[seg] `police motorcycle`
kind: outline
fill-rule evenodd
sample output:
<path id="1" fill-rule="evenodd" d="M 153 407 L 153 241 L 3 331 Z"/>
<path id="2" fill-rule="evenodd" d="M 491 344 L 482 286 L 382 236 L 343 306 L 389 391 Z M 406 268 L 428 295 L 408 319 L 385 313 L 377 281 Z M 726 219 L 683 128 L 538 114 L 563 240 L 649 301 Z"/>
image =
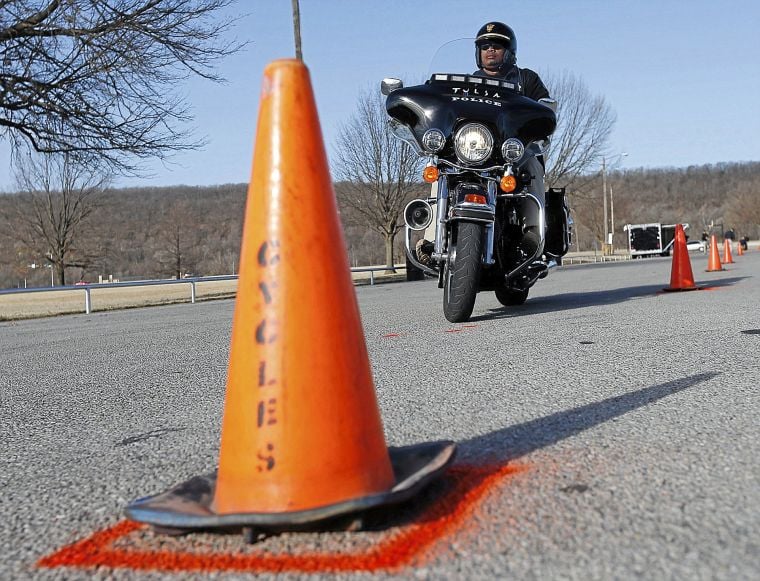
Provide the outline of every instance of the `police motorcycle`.
<path id="1" fill-rule="evenodd" d="M 474 39 L 460 39 L 443 46 L 434 58 L 428 80 L 422 84 L 405 87 L 401 79 L 385 78 L 381 84 L 392 133 L 412 147 L 425 161 L 422 178 L 432 186 L 428 198 L 412 200 L 404 210 L 406 252 L 410 262 L 426 274 L 437 278 L 439 288 L 443 288 L 443 308 L 446 319 L 455 323 L 467 321 L 472 314 L 477 292 L 493 291 L 500 303 L 506 306 L 521 305 L 526 301 L 530 288 L 561 262 L 571 243 L 571 221 L 564 188 L 545 191 L 543 150 L 556 126 L 556 101 L 547 98 L 538 102 L 522 95 L 521 84 L 454 71 L 468 70 L 459 55 L 471 56 Z M 423 263 L 412 245 L 412 234 L 423 231 L 430 251 Z M 444 61 L 460 62 L 458 69 L 447 68 Z"/>

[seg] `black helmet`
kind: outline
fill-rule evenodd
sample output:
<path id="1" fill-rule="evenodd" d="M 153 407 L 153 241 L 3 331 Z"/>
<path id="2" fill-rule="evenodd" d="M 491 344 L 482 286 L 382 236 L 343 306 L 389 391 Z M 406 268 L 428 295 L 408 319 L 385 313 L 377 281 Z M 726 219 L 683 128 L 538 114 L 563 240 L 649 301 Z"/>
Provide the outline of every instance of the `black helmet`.
<path id="1" fill-rule="evenodd" d="M 514 64 L 516 60 L 517 42 L 516 36 L 513 30 L 505 24 L 500 22 L 488 22 L 479 29 L 475 40 L 476 50 L 476 61 L 478 68 L 482 68 L 482 64 L 479 46 L 489 41 L 501 44 L 506 47 L 506 52 L 504 61 L 504 65 L 510 65 Z"/>

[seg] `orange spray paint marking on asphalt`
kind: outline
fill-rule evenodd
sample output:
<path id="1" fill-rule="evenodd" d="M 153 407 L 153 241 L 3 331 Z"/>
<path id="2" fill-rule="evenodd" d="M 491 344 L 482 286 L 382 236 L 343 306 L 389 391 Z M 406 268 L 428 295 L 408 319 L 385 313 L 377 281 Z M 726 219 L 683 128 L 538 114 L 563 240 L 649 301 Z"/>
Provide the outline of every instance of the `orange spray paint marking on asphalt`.
<path id="1" fill-rule="evenodd" d="M 366 534 L 375 537 L 371 545 L 360 551 L 341 553 L 319 552 L 292 554 L 263 551 L 257 553 L 195 552 L 172 551 L 147 547 L 129 547 L 129 537 L 145 529 L 144 525 L 128 521 L 123 521 L 41 559 L 36 565 L 44 568 L 67 567 L 90 568 L 101 567 L 174 572 L 200 571 L 281 572 L 369 572 L 383 570 L 391 571 L 422 563 L 431 557 L 430 551 L 440 541 L 465 527 L 467 519 L 478 507 L 490 489 L 507 477 L 527 471 L 527 465 L 509 465 L 482 467 L 460 465 L 449 468 L 443 481 L 447 488 L 440 498 L 428 500 L 428 506 L 417 519 L 385 534 L 374 532 L 352 534 Z M 161 546 L 160 537 L 151 542 L 157 547 Z M 255 545 L 244 545 L 255 551 Z"/>
<path id="2" fill-rule="evenodd" d="M 474 325 L 470 324 L 472 325 L 463 325 L 462 327 L 458 328 L 453 328 L 443 331 L 446 333 L 455 333 L 467 331 L 474 329 L 478 327 L 478 325 Z"/>

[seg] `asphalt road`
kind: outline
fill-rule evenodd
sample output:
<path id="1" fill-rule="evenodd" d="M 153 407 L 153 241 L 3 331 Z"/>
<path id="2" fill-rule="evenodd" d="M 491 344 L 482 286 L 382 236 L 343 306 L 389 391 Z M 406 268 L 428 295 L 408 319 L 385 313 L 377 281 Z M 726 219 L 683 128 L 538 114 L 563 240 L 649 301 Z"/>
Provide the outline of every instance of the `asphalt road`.
<path id="1" fill-rule="evenodd" d="M 461 528 L 449 533 L 426 558 L 392 573 L 409 578 L 629 579 L 760 579 L 760 400 L 757 387 L 760 376 L 760 251 L 737 257 L 725 272 L 706 273 L 706 256 L 691 254 L 696 282 L 712 289 L 679 293 L 658 293 L 671 280 L 669 258 L 561 268 L 536 285 L 524 307 L 502 308 L 492 295 L 480 295 L 470 325 L 449 325 L 442 316 L 440 292 L 432 281 L 357 288 L 388 445 L 454 438 L 459 444 L 458 462 L 473 465 L 515 465 L 522 471 L 495 483 Z M 121 520 L 126 503 L 214 468 L 217 457 L 233 302 L 223 301 L 0 323 L 0 442 L 0 579 L 177 579 L 177 574 L 119 569 L 36 568 L 38 559 Z M 294 552 L 306 541 L 337 549 L 350 533 L 284 536 L 276 541 Z M 361 573 L 361 578 L 389 576 L 389 572 Z M 216 574 L 216 578 L 247 578 L 239 574 Z M 234 548 L 239 536 L 219 541 Z M 199 543 L 190 535 L 174 542 Z"/>

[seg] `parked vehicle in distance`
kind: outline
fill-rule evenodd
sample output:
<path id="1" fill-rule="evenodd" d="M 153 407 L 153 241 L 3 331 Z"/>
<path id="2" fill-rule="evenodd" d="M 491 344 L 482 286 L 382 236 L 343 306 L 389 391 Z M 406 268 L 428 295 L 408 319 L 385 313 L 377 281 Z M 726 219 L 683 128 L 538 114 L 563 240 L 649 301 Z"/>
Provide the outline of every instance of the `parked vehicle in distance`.
<path id="1" fill-rule="evenodd" d="M 701 240 L 688 240 L 686 244 L 688 251 L 693 251 L 706 252 L 707 247 L 705 242 Z"/>
<path id="2" fill-rule="evenodd" d="M 675 232 L 676 224 L 646 223 L 648 224 L 626 224 L 622 229 L 627 232 L 628 238 L 628 246 L 629 252 L 632 258 L 638 258 L 648 256 L 669 256 L 671 252 L 675 237 Z M 690 224 L 682 223 L 684 230 L 688 230 Z"/>

